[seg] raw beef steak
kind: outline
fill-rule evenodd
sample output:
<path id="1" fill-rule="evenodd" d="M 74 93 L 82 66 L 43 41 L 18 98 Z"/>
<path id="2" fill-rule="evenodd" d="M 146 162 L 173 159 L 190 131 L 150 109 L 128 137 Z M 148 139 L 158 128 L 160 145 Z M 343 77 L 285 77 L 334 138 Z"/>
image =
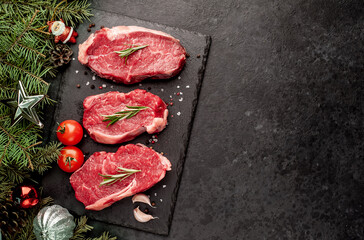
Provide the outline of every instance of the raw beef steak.
<path id="1" fill-rule="evenodd" d="M 166 105 L 161 98 L 144 90 L 137 89 L 127 93 L 113 92 L 109 92 L 97 95 L 90 96 L 85 99 L 83 103 L 84 108 L 83 123 L 84 128 L 88 131 L 89 135 L 97 142 L 107 144 L 115 144 L 125 142 L 133 139 L 137 136 L 146 131 L 150 134 L 162 131 L 165 127 L 167 123 L 168 110 Z M 128 119 L 123 119 L 118 121 L 112 125 L 107 126 L 109 122 L 103 122 L 105 115 L 111 115 L 124 110 L 128 109 L 127 106 L 144 106 L 149 107 Z"/>
<path id="2" fill-rule="evenodd" d="M 75 192 L 76 198 L 83 203 L 88 210 L 101 210 L 124 198 L 146 190 L 150 188 L 164 178 L 166 171 L 171 170 L 171 162 L 165 157 L 151 149 L 141 144 L 129 144 L 120 147 L 116 153 L 97 152 L 90 156 L 90 157 L 83 166 L 71 175 L 70 182 Z M 109 185 L 100 185 L 103 181 L 103 177 L 99 175 L 112 175 L 119 174 L 118 167 L 137 170 L 141 170 L 124 179 Z"/>
<path id="3" fill-rule="evenodd" d="M 185 63 L 186 57 L 186 52 L 178 40 L 163 32 L 135 26 L 118 26 L 110 29 L 106 28 L 101 29 L 90 35 L 84 43 L 79 45 L 79 50 L 78 59 L 80 63 L 88 66 L 97 74 L 101 77 L 113 80 L 113 81 L 128 84 L 139 82 L 146 78 L 163 79 L 170 78 L 178 74 L 182 69 Z M 148 46 L 129 55 L 126 62 L 115 51 L 125 50 L 134 46 L 142 46 L 147 44 Z"/>

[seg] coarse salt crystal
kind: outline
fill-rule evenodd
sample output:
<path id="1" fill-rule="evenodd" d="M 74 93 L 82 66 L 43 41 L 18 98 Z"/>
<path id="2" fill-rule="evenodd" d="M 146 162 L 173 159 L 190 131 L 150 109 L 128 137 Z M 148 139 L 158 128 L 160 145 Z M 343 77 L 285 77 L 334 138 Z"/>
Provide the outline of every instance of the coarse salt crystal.
<path id="1" fill-rule="evenodd" d="M 170 95 L 171 100 L 172 99 L 172 95 Z"/>
<path id="2" fill-rule="evenodd" d="M 180 77 L 179 75 L 178 80 L 181 80 L 181 76 Z"/>
<path id="3" fill-rule="evenodd" d="M 72 60 L 75 60 L 75 58 L 72 58 Z"/>
<path id="4" fill-rule="evenodd" d="M 76 75 L 79 71 L 77 70 L 75 71 Z"/>
<path id="5" fill-rule="evenodd" d="M 85 133 L 84 137 L 86 138 L 87 136 Z"/>
<path id="6" fill-rule="evenodd" d="M 181 112 L 177 112 L 177 115 L 180 116 L 181 114 Z"/>
<path id="7" fill-rule="evenodd" d="M 92 78 L 92 80 L 96 80 L 95 74 Z"/>
<path id="8" fill-rule="evenodd" d="M 180 102 L 184 100 L 183 99 L 182 96 L 179 100 Z"/>
<path id="9" fill-rule="evenodd" d="M 106 84 L 102 84 L 102 87 L 105 88 L 106 88 L 107 85 Z"/>
<path id="10" fill-rule="evenodd" d="M 157 196 L 157 193 L 153 194 L 156 196 Z"/>
<path id="11" fill-rule="evenodd" d="M 114 88 L 113 84 L 112 86 L 111 84 L 110 88 Z"/>
<path id="12" fill-rule="evenodd" d="M 166 188 L 166 185 L 161 186 L 164 188 Z"/>
<path id="13" fill-rule="evenodd" d="M 162 92 L 165 90 L 162 88 L 161 91 Z"/>
<path id="14" fill-rule="evenodd" d="M 180 88 L 180 86 L 177 86 L 177 88 Z"/>
<path id="15" fill-rule="evenodd" d="M 90 84 L 90 82 L 88 82 L 87 81 L 86 86 Z"/>
<path id="16" fill-rule="evenodd" d="M 140 86 L 142 86 L 141 82 L 139 85 Z"/>
<path id="17" fill-rule="evenodd" d="M 160 202 L 163 202 L 163 199 L 160 199 Z"/>
<path id="18" fill-rule="evenodd" d="M 189 84 L 188 86 L 187 84 L 186 88 L 190 88 Z"/>

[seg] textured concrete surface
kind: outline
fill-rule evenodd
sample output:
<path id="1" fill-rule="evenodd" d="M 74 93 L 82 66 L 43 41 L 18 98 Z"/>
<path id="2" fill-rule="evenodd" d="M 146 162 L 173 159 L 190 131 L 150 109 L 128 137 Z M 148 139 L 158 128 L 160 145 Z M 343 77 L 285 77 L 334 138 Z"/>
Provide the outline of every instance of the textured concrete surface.
<path id="1" fill-rule="evenodd" d="M 199 0 L 136 0 L 132 1 L 94 0 L 93 4 L 96 8 L 203 33 L 212 36 L 213 41 L 198 106 L 170 235 L 165 237 L 110 225 L 93 223 L 97 231 L 108 230 L 120 239 L 173 239 L 182 240 L 199 239 L 203 240 L 234 239 L 364 239 L 364 206 L 363 101 L 364 85 L 363 81 L 364 39 L 364 2 L 360 0 L 347 1 L 333 0 Z"/>

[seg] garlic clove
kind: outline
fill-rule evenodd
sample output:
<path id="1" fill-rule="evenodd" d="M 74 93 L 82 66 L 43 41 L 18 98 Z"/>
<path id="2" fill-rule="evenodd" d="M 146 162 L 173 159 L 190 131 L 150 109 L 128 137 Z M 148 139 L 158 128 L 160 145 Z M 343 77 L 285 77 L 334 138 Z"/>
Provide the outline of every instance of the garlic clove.
<path id="1" fill-rule="evenodd" d="M 140 193 L 139 194 L 135 194 L 132 199 L 132 201 L 133 203 L 138 202 L 146 203 L 147 204 L 153 208 L 157 208 L 153 206 L 152 206 L 151 202 L 148 196 L 144 194 Z"/>
<path id="2" fill-rule="evenodd" d="M 158 219 L 158 217 L 153 217 L 152 215 L 146 214 L 139 209 L 139 206 L 133 210 L 135 219 L 139 222 L 143 222 L 141 223 L 147 222 L 154 219 Z"/>

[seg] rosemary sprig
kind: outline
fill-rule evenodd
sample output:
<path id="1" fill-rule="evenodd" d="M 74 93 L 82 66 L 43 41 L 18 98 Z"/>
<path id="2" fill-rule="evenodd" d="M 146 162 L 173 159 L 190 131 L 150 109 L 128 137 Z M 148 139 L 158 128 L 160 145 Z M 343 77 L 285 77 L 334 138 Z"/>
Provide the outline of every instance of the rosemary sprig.
<path id="1" fill-rule="evenodd" d="M 104 178 L 102 182 L 101 181 L 100 186 L 105 185 L 110 185 L 119 181 L 121 181 L 125 179 L 135 173 L 140 172 L 142 171 L 140 170 L 130 169 L 119 167 L 118 168 L 118 172 L 121 174 L 111 175 L 106 175 L 98 174 Z"/>
<path id="2" fill-rule="evenodd" d="M 107 126 L 108 128 L 111 124 L 112 125 L 118 121 L 123 119 L 127 119 L 131 118 L 136 115 L 141 111 L 146 109 L 149 107 L 143 106 L 126 106 L 126 109 L 124 110 L 111 115 L 100 115 L 106 118 L 103 119 L 103 123 L 104 122 L 110 121 Z"/>
<path id="3" fill-rule="evenodd" d="M 136 46 L 136 45 L 130 48 L 119 51 L 115 51 L 116 54 L 117 52 L 122 59 L 125 58 L 125 63 L 126 65 L 128 56 L 135 52 L 148 46 L 149 45 Z"/>

